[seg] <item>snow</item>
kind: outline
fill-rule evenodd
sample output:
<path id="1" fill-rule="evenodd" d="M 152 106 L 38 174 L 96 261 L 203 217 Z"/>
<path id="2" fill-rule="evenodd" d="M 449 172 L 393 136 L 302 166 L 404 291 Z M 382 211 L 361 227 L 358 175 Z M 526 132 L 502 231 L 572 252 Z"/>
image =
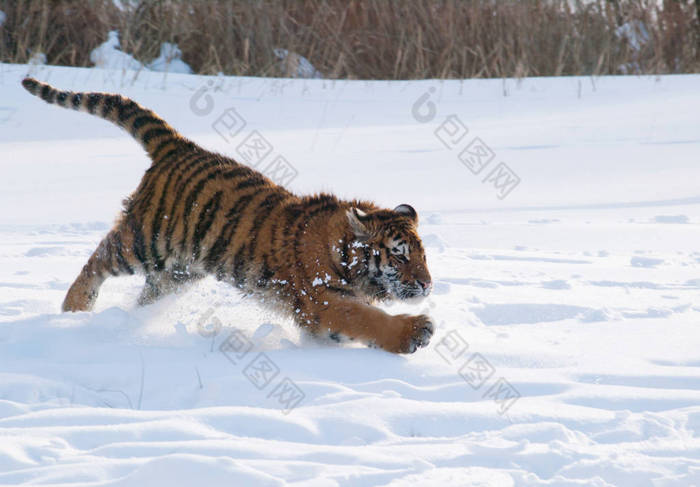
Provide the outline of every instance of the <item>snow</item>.
<path id="1" fill-rule="evenodd" d="M 689 223 L 689 218 L 685 215 L 656 215 L 653 220 L 657 223 L 677 223 L 682 224 Z"/>
<path id="2" fill-rule="evenodd" d="M 29 60 L 28 64 L 37 66 L 40 65 L 45 65 L 47 61 L 47 58 L 45 54 L 41 52 L 37 52 L 33 54 Z"/>
<path id="3" fill-rule="evenodd" d="M 178 46 L 176 44 L 168 43 L 162 43 L 159 57 L 148 64 L 147 68 L 154 71 L 189 74 L 192 73 L 192 69 L 181 59 L 182 53 Z"/>
<path id="4" fill-rule="evenodd" d="M 323 77 L 321 72 L 314 67 L 308 59 L 294 52 L 291 52 L 286 49 L 276 48 L 273 51 L 274 55 L 280 60 L 279 63 L 280 71 L 289 77 L 296 78 L 319 79 Z"/>
<path id="5" fill-rule="evenodd" d="M 615 29 L 615 33 L 617 37 L 626 48 L 634 52 L 638 52 L 650 44 L 650 35 L 644 22 L 639 20 L 630 20 Z M 617 66 L 620 73 L 627 74 L 637 74 L 642 72 L 642 70 L 637 62 L 631 62 Z"/>
<path id="6" fill-rule="evenodd" d="M 116 70 L 139 70 L 143 68 L 142 64 L 132 56 L 120 50 L 119 34 L 118 31 L 110 31 L 106 41 L 91 51 L 90 56 L 90 60 L 96 67 L 100 68 Z"/>
<path id="7" fill-rule="evenodd" d="M 627 41 L 631 50 L 638 51 L 649 41 L 650 36 L 645 24 L 641 21 L 637 20 L 633 20 L 624 23 L 615 30 L 616 34 L 619 39 L 622 39 Z"/>
<path id="8" fill-rule="evenodd" d="M 625 77 L 500 80 L 381 82 L 207 77 L 170 73 L 164 85 L 162 72 L 0 65 L 0 279 L 0 484 L 77 485 L 208 485 L 304 485 L 687 486 L 700 483 L 700 248 L 699 150 L 700 76 Z M 108 279 L 92 313 L 62 314 L 59 306 L 67 289 L 149 164 L 138 145 L 108 122 L 48 105 L 26 94 L 18 83 L 27 71 L 64 89 L 119 91 L 156 110 L 181 132 L 207 147 L 234 155 L 245 137 L 257 130 L 295 173 L 288 186 L 296 192 L 332 191 L 344 197 L 370 198 L 389 208 L 407 202 L 416 208 L 434 282 L 434 293 L 422 303 L 387 305 L 388 313 L 431 313 L 438 328 L 430 346 L 410 356 L 394 356 L 376 349 L 317 341 L 209 278 L 189 291 L 144 308 L 135 305 L 143 278 Z M 223 139 L 216 129 L 230 123 Z M 265 377 L 260 366 L 277 373 Z"/>

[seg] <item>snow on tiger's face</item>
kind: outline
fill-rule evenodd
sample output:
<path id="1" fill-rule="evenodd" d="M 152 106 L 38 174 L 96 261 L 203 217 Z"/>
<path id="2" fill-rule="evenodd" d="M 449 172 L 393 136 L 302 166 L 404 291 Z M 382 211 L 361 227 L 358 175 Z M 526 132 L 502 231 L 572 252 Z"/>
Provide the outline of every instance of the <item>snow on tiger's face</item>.
<path id="1" fill-rule="evenodd" d="M 380 298 L 392 297 L 403 300 L 424 297 L 430 294 L 432 287 L 432 280 L 427 266 L 425 254 L 421 240 L 416 231 L 418 219 L 415 210 L 408 205 L 400 205 L 392 211 L 382 210 L 366 213 L 354 208 L 349 214 L 349 220 L 361 245 L 367 249 L 367 271 L 371 283 L 378 289 L 375 294 Z"/>

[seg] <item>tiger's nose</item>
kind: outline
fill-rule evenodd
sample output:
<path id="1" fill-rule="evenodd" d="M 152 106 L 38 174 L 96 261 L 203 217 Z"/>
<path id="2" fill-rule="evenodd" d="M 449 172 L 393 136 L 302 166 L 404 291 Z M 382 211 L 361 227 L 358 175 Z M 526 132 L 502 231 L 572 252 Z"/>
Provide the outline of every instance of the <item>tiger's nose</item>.
<path id="1" fill-rule="evenodd" d="M 424 294 L 427 295 L 429 292 L 432 286 L 432 282 L 429 280 L 424 281 L 418 280 L 417 281 L 418 285 L 422 288 Z"/>

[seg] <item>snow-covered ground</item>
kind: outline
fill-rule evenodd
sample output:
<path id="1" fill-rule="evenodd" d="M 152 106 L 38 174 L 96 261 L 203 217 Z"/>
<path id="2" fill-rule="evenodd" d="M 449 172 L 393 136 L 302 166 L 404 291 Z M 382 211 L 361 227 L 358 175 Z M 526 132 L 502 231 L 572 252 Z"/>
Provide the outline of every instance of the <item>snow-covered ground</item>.
<path id="1" fill-rule="evenodd" d="M 422 234 L 435 284 L 434 294 L 421 305 L 390 305 L 390 313 L 429 311 L 439 325 L 431 346 L 409 356 L 315 341 L 211 279 L 186 293 L 140 309 L 134 305 L 142 280 L 138 277 L 107 280 L 92 313 L 61 314 L 58 309 L 67 289 L 149 164 L 138 145 L 108 122 L 48 105 L 24 92 L 19 83 L 28 67 L 0 64 L 0 485 L 235 485 L 646 486 L 700 486 L 700 76 L 393 82 L 253 79 L 32 66 L 33 75 L 65 89 L 119 91 L 156 110 L 184 134 L 206 146 L 232 155 L 255 129 L 273 148 L 260 168 L 280 154 L 290 164 L 279 174 L 297 192 L 328 190 L 346 196 L 370 198 L 389 207 L 408 202 L 420 210 Z"/>

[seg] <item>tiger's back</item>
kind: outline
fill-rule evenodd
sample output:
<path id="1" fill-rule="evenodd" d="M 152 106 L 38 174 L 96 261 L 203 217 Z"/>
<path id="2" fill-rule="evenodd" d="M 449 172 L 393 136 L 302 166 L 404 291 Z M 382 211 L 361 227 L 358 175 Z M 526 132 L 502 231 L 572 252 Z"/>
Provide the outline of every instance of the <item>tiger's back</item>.
<path id="1" fill-rule="evenodd" d="M 428 342 L 434 327 L 426 316 L 391 316 L 370 305 L 378 299 L 426 296 L 431 288 L 424 252 L 416 232 L 417 214 L 409 205 L 401 205 L 393 210 L 382 210 L 370 202 L 344 201 L 327 194 L 299 197 L 254 170 L 227 157 L 206 150 L 181 136 L 155 113 L 118 94 L 63 92 L 28 77 L 22 84 L 31 93 L 52 104 L 86 112 L 112 121 L 130 133 L 144 148 L 153 161 L 134 193 L 125 200 L 122 214 L 85 265 L 64 299 L 63 311 L 90 310 L 94 304 L 101 284 L 109 276 L 140 273 L 147 277 L 138 303 L 147 304 L 209 274 L 246 292 L 264 297 L 312 333 L 363 340 L 394 352 L 411 352 Z"/>

